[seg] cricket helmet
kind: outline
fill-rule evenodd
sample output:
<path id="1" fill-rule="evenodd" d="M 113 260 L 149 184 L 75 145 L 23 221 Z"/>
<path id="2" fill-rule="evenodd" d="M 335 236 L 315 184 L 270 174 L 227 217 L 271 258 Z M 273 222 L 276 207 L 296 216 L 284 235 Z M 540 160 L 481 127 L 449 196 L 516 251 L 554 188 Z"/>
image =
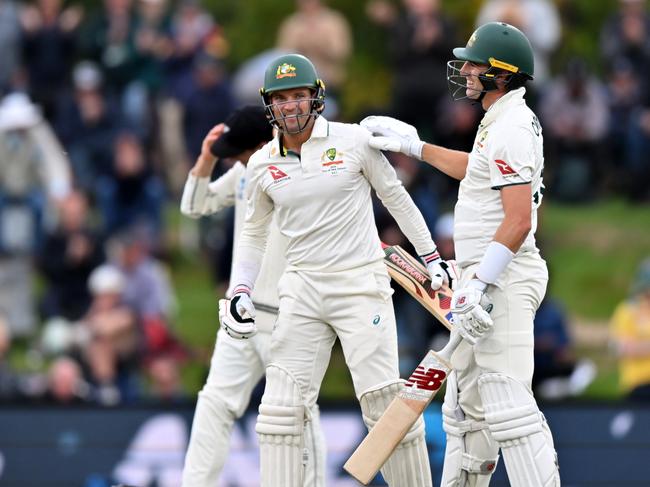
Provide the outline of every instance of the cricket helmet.
<path id="1" fill-rule="evenodd" d="M 478 76 L 483 88 L 479 100 L 483 97 L 486 92 L 497 89 L 496 76 L 500 74 L 506 74 L 505 82 L 509 89 L 522 86 L 528 80 L 532 80 L 534 73 L 534 59 L 532 46 L 526 36 L 518 28 L 503 22 L 489 22 L 476 29 L 465 46 L 452 49 L 455 59 L 448 62 L 447 77 L 450 90 L 454 99 L 468 98 L 465 94 L 466 84 L 466 75 L 460 72 L 462 65 L 467 62 L 489 66 L 488 71 Z"/>
<path id="2" fill-rule="evenodd" d="M 309 88 L 313 94 L 309 113 L 301 116 L 306 119 L 305 124 L 301 126 L 298 132 L 303 131 L 311 117 L 316 117 L 324 110 L 325 86 L 323 82 L 318 76 L 315 67 L 308 58 L 299 54 L 286 54 L 277 58 L 270 63 L 266 70 L 264 78 L 264 86 L 259 90 L 263 99 L 267 117 L 272 124 L 282 130 L 287 130 L 283 120 L 278 120 L 273 112 L 273 105 L 270 100 L 272 93 L 279 91 L 297 88 Z"/>

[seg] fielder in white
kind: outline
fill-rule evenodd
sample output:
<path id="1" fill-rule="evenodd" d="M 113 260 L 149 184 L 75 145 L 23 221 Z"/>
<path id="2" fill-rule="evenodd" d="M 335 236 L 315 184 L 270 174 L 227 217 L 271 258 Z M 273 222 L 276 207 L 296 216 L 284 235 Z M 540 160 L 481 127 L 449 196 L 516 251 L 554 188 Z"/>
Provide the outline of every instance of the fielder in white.
<path id="1" fill-rule="evenodd" d="M 279 57 L 268 66 L 262 91 L 268 117 L 280 133 L 249 160 L 251 173 L 246 221 L 241 236 L 232 278 L 236 286 L 221 324 L 244 335 L 255 333 L 254 308 L 250 295 L 259 268 L 269 221 L 274 217 L 282 234 L 288 238 L 287 268 L 278 285 L 280 297 L 279 314 L 272 338 L 266 386 L 256 427 L 260 443 L 262 487 L 296 487 L 301 486 L 303 423 L 317 397 L 335 339 L 339 338 L 367 426 L 372 427 L 403 384 L 398 375 L 397 341 L 391 289 L 372 209 L 372 187 L 424 260 L 437 286 L 449 281 L 445 263 L 440 258 L 422 216 L 382 153 L 368 146 L 369 132 L 357 125 L 327 122 L 320 114 L 324 107 L 324 86 L 309 59 L 294 53 Z M 391 487 L 432 486 L 424 433 L 424 422 L 418 421 L 381 471 Z"/>
<path id="2" fill-rule="evenodd" d="M 464 337 L 475 335 L 477 340 L 466 339 L 451 358 L 455 372 L 449 376 L 443 411 L 444 428 L 447 434 L 447 446 L 441 486 L 488 486 L 501 449 L 511 485 L 515 487 L 560 486 L 557 458 L 549 428 L 530 390 L 533 372 L 533 318 L 545 293 L 548 277 L 546 265 L 536 246 L 534 235 L 537 224 L 537 211 L 542 199 L 543 140 L 539 120 L 524 102 L 525 82 L 533 77 L 534 68 L 532 48 L 523 33 L 508 24 L 495 22 L 482 25 L 471 36 L 466 47 L 453 49 L 456 59 L 448 63 L 448 80 L 454 99 L 468 98 L 481 104 L 485 111 L 471 153 L 454 151 L 420 141 L 415 128 L 389 117 L 369 117 L 361 123 L 377 136 L 369 141 L 373 147 L 401 152 L 423 160 L 452 177 L 461 180 L 455 212 L 454 233 L 456 257 L 461 270 L 460 281 L 453 298 L 454 324 L 465 331 Z M 485 291 L 492 299 L 494 308 L 490 316 L 478 305 Z M 494 332 L 479 342 L 484 329 L 492 324 Z"/>
<path id="3" fill-rule="evenodd" d="M 268 361 L 271 332 L 277 316 L 278 301 L 277 284 L 286 264 L 285 257 L 286 241 L 273 223 L 253 298 L 257 310 L 256 321 L 259 333 L 247 340 L 224 327 L 219 330 L 207 380 L 198 397 L 183 474 L 183 487 L 215 487 L 227 456 L 233 424 L 246 410 L 253 389 L 262 377 Z M 233 112 L 224 124 L 216 125 L 204 138 L 201 154 L 188 176 L 181 201 L 181 213 L 195 219 L 235 205 L 234 248 L 236 252 L 246 210 L 246 165 L 250 156 L 273 137 L 272 129 L 261 106 L 247 106 Z M 325 450 L 320 426 L 318 406 L 314 404 L 301 427 L 305 438 L 305 487 L 324 487 Z M 217 159 L 231 158 L 237 161 L 224 175 L 210 183 L 210 177 Z"/>

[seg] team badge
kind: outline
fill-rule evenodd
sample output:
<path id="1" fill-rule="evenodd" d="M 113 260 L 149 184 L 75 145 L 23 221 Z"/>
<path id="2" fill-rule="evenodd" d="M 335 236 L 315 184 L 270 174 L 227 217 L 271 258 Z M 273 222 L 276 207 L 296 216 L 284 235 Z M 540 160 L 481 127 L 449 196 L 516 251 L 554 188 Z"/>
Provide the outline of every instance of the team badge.
<path id="1" fill-rule="evenodd" d="M 321 159 L 321 172 L 330 174 L 334 176 L 345 170 L 344 163 L 342 156 L 342 153 L 338 152 L 336 148 L 329 148 L 322 154 Z"/>
<path id="2" fill-rule="evenodd" d="M 279 65 L 276 72 L 276 79 L 280 79 L 288 77 L 296 77 L 296 68 L 292 64 L 286 63 L 282 63 L 284 64 Z"/>

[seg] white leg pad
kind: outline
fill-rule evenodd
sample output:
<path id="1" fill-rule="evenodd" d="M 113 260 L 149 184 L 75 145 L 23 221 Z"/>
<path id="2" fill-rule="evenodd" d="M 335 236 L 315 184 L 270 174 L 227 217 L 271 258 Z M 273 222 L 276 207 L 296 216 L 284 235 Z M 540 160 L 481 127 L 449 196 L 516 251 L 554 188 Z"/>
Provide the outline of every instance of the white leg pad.
<path id="1" fill-rule="evenodd" d="M 423 418 L 420 417 L 406 435 L 381 469 L 381 473 L 390 487 L 429 487 L 433 486 L 425 438 L 425 430 Z M 361 396 L 360 403 L 364 421 L 369 430 L 374 426 L 393 399 L 403 387 L 403 382 L 397 382 L 374 390 L 368 391 Z"/>
<path id="2" fill-rule="evenodd" d="M 235 420 L 235 415 L 224 402 L 210 392 L 208 384 L 199 394 L 191 431 L 191 436 L 186 455 L 182 479 L 182 487 L 203 487 L 207 485 L 216 485 L 229 451 L 231 431 Z"/>
<path id="3" fill-rule="evenodd" d="M 316 403 L 313 407 L 307 410 L 308 413 L 304 427 L 304 445 L 303 458 L 307 460 L 305 467 L 304 484 L 305 487 L 325 487 L 325 473 L 326 453 L 325 442 L 321 427 L 319 406 Z"/>
<path id="4" fill-rule="evenodd" d="M 482 374 L 478 381 L 479 392 L 485 409 L 485 418 L 493 438 L 501 447 L 510 483 L 513 487 L 560 487 L 560 481 L 557 457 L 545 419 L 540 411 L 530 390 L 518 381 L 506 375 L 497 373 Z"/>
<path id="5" fill-rule="evenodd" d="M 305 409 L 299 387 L 295 379 L 286 369 L 274 364 L 269 364 L 266 369 L 266 386 L 260 407 L 256 427 L 260 443 L 261 487 L 303 487 L 303 432 L 305 420 Z"/>
<path id="6" fill-rule="evenodd" d="M 457 401 L 457 388 L 454 371 L 448 375 L 445 401 L 442 406 L 443 426 L 447 438 L 441 485 L 443 487 L 487 487 L 498 462 L 498 446 L 492 439 L 487 428 L 487 423 L 466 419 L 464 414 Z"/>

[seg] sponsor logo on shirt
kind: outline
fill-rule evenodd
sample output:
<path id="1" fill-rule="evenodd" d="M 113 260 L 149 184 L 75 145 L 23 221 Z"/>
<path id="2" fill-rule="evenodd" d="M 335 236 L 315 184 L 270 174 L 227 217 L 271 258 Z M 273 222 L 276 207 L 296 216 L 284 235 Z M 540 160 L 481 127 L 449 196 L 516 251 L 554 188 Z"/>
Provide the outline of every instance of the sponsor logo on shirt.
<path id="1" fill-rule="evenodd" d="M 518 174 L 504 161 L 496 158 L 495 162 L 497 166 L 497 167 L 503 176 L 508 177 Z"/>
<path id="2" fill-rule="evenodd" d="M 272 165 L 268 167 L 268 170 L 275 183 L 282 181 L 288 180 L 291 178 L 285 172 L 273 165 Z"/>

